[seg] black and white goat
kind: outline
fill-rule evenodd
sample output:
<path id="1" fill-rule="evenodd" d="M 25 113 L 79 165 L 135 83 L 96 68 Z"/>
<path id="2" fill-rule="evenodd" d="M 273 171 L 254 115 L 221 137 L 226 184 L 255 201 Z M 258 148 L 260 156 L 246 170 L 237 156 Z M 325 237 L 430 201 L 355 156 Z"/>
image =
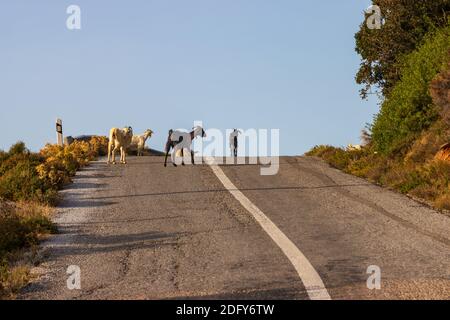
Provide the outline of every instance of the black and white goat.
<path id="1" fill-rule="evenodd" d="M 238 135 L 242 133 L 240 130 L 236 129 L 234 129 L 231 133 L 229 137 L 230 147 L 231 152 L 231 156 L 237 157 L 238 153 Z"/>
<path id="2" fill-rule="evenodd" d="M 206 134 L 203 128 L 199 126 L 195 126 L 191 132 L 174 131 L 172 130 L 169 131 L 168 139 L 166 143 L 165 150 L 166 155 L 165 156 L 164 166 L 167 167 L 167 160 L 170 150 L 173 149 L 171 157 L 172 163 L 176 168 L 175 158 L 177 151 L 180 150 L 182 158 L 182 165 L 185 165 L 184 160 L 184 150 L 186 150 L 191 154 L 191 158 L 192 164 L 195 164 L 194 159 L 194 153 L 191 149 L 192 142 L 197 136 L 206 137 Z"/>

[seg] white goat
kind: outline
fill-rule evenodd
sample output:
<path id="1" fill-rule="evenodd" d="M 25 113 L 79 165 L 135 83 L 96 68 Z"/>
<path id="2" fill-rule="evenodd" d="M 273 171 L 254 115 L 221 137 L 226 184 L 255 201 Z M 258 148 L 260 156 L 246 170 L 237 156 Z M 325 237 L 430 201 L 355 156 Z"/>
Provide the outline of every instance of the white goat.
<path id="1" fill-rule="evenodd" d="M 132 143 L 130 144 L 137 146 L 137 156 L 141 156 L 144 154 L 143 153 L 147 139 L 151 137 L 153 133 L 153 131 L 149 129 L 148 129 L 141 135 L 134 135 L 132 138 Z"/>
<path id="2" fill-rule="evenodd" d="M 133 135 L 133 131 L 131 127 L 127 127 L 122 129 L 116 128 L 112 128 L 110 131 L 108 149 L 108 164 L 111 163 L 111 156 L 113 165 L 116 163 L 115 158 L 115 152 L 119 149 L 121 154 L 120 161 L 122 164 L 126 164 L 126 150 L 131 143 Z"/>

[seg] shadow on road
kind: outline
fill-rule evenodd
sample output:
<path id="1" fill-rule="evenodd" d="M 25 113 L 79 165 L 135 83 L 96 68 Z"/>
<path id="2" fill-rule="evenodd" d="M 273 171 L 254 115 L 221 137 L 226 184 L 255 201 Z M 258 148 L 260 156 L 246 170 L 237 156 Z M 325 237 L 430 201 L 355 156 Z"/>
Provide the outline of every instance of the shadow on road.
<path id="1" fill-rule="evenodd" d="M 169 246 L 177 244 L 176 240 L 184 233 L 176 233 L 146 232 L 135 234 L 125 234 L 119 235 L 115 234 L 109 235 L 100 235 L 92 233 L 88 233 L 76 234 L 80 230 L 75 226 L 63 226 L 60 228 L 61 236 L 73 235 L 76 238 L 72 238 L 70 242 L 62 241 L 58 244 L 52 245 L 52 257 L 56 259 L 64 256 L 87 255 L 92 255 L 98 253 L 105 253 L 117 251 L 144 249 L 150 249 L 163 246 Z"/>
<path id="2" fill-rule="evenodd" d="M 306 291 L 307 290 L 299 291 L 297 287 L 283 287 L 285 288 L 267 289 L 251 290 L 219 293 L 211 295 L 201 296 L 186 296 L 172 297 L 168 299 L 172 300 L 289 300 L 308 299 L 308 295 Z"/>
<path id="3" fill-rule="evenodd" d="M 105 196 L 107 197 L 95 197 L 85 198 L 88 200 L 96 200 L 117 199 L 138 197 L 157 196 L 181 195 L 188 194 L 208 193 L 223 192 L 228 192 L 229 190 L 225 189 L 213 189 L 209 190 L 195 190 L 166 192 L 156 193 L 135 194 L 131 195 Z M 234 189 L 237 191 L 268 191 L 287 190 L 285 191 L 294 190 L 309 190 L 320 189 L 333 188 L 354 187 L 367 186 L 371 184 L 363 183 L 361 184 L 331 185 L 324 186 L 308 187 L 294 187 L 290 186 L 282 187 L 273 187 L 251 188 L 246 188 Z M 234 190 L 232 189 L 230 191 Z"/>
<path id="4" fill-rule="evenodd" d="M 117 202 L 107 201 L 93 201 L 93 199 L 88 199 L 90 200 L 66 200 L 61 202 L 59 206 L 59 208 L 65 208 L 63 209 L 72 208 L 83 208 L 100 207 L 111 206 L 117 204 Z"/>
<path id="5" fill-rule="evenodd" d="M 98 221 L 92 221 L 77 223 L 61 223 L 61 226 L 80 225 L 92 225 L 99 224 L 103 225 L 110 224 L 121 224 L 126 223 L 145 222 L 161 220 L 166 220 L 182 218 L 184 217 L 179 215 L 177 216 L 168 216 L 152 218 L 138 219 L 128 219 L 118 220 Z"/>
<path id="6" fill-rule="evenodd" d="M 64 187 L 64 190 L 68 190 L 87 189 L 102 189 L 109 185 L 108 184 L 100 183 L 81 182 L 75 182 L 77 183 L 66 185 L 68 186 Z"/>

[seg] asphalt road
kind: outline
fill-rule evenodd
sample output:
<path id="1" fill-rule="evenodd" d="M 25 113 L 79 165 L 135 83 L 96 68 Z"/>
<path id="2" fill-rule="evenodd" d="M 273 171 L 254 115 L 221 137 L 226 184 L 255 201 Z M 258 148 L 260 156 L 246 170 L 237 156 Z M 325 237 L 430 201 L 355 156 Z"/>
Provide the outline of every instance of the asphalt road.
<path id="1" fill-rule="evenodd" d="M 251 214 L 224 186 L 208 165 L 163 168 L 163 157 L 130 158 L 127 165 L 108 166 L 103 162 L 96 162 L 79 173 L 72 184 L 63 191 L 64 199 L 55 218 L 61 232 L 43 245 L 41 265 L 32 270 L 37 279 L 20 294 L 22 299 L 252 299 L 310 299 L 301 274 L 294 267 L 292 259 Z M 280 172 L 274 176 L 260 176 L 259 165 L 228 165 L 220 167 L 228 178 L 257 209 L 264 213 L 268 223 L 273 223 L 305 257 L 317 273 L 332 299 L 450 299 L 450 217 L 432 210 L 402 195 L 380 188 L 360 179 L 344 174 L 313 158 L 281 157 Z M 81 290 L 68 290 L 66 282 L 69 276 L 66 272 L 70 265 L 79 266 L 81 271 Z M 366 283 L 369 276 L 366 269 L 372 265 L 379 266 L 381 273 L 381 289 L 369 290 Z"/>

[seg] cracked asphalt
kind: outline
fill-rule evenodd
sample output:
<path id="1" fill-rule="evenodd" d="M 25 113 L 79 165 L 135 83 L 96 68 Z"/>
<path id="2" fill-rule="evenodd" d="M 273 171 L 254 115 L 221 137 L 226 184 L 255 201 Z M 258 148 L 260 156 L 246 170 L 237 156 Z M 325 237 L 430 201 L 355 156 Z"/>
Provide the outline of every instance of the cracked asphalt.
<path id="1" fill-rule="evenodd" d="M 41 245 L 42 263 L 32 270 L 36 278 L 20 295 L 21 299 L 309 299 L 296 271 L 282 251 L 217 179 L 208 165 L 163 168 L 163 157 L 130 157 L 127 165 L 108 166 L 103 162 L 95 162 L 77 174 L 73 183 L 62 191 L 63 199 L 55 217 L 60 233 Z M 450 218 L 400 194 L 395 193 L 333 169 L 318 159 L 301 157 L 281 157 L 280 172 L 274 176 L 260 176 L 258 165 L 227 165 L 221 167 L 234 185 L 275 223 L 309 260 L 322 279 L 332 299 L 450 299 Z M 367 268 L 373 264 L 381 268 L 381 290 L 367 289 Z M 79 266 L 81 271 L 81 290 L 68 290 L 66 283 L 69 276 L 66 271 L 70 265 Z"/>

